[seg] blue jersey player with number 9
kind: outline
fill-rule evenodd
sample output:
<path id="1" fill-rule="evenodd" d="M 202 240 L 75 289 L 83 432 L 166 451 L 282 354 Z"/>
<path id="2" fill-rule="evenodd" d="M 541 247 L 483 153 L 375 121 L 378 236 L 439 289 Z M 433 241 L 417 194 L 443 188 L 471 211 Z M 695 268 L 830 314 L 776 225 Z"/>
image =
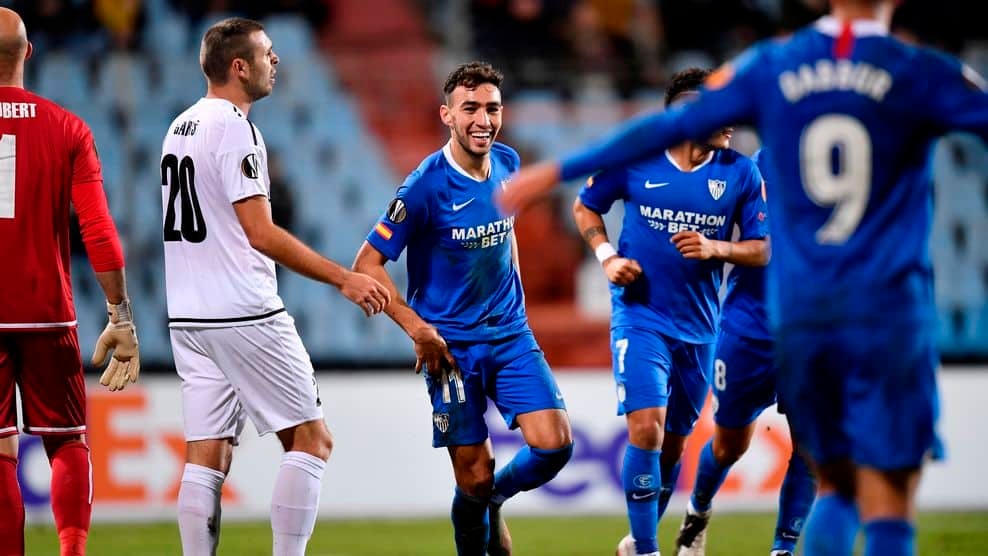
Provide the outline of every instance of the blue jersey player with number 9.
<path id="1" fill-rule="evenodd" d="M 779 367 L 779 388 L 799 443 L 816 461 L 821 487 L 803 534 L 808 555 L 850 555 L 859 522 L 864 525 L 866 555 L 898 556 L 915 553 L 915 496 L 923 460 L 937 445 L 935 427 L 939 411 L 936 379 L 935 310 L 928 238 L 932 222 L 930 160 L 934 139 L 953 129 L 988 137 L 988 96 L 983 79 L 951 57 L 903 43 L 886 35 L 894 4 L 892 0 L 832 0 L 831 14 L 788 38 L 760 43 L 708 78 L 707 90 L 690 106 L 633 121 L 605 141 L 563 160 L 524 168 L 498 200 L 503 208 L 516 209 L 552 187 L 554 183 L 646 158 L 688 137 L 701 137 L 728 123 L 755 124 L 771 156 L 765 179 L 776 186 L 768 196 L 774 257 L 768 272 L 768 300 Z"/>
<path id="2" fill-rule="evenodd" d="M 357 254 L 354 267 L 382 281 L 391 291 L 393 300 L 385 310 L 413 339 L 418 360 L 416 370 L 424 367 L 433 409 L 433 446 L 448 448 L 456 482 L 451 514 L 458 555 L 510 554 L 510 539 L 500 513 L 501 504 L 516 493 L 533 489 L 552 479 L 568 461 L 573 451 L 572 434 L 561 394 L 527 323 L 513 231 L 514 216 L 500 213 L 493 202 L 493 191 L 500 189 L 520 165 L 517 152 L 495 140 L 502 123 L 501 74 L 487 64 L 475 62 L 459 66 L 448 77 L 444 86 L 445 102 L 440 109 L 441 120 L 451 130 L 448 145 L 426 158 L 407 179 Z M 484 416 L 490 397 L 510 427 L 521 429 L 525 444 L 512 460 L 495 474 L 493 453 Z M 387 260 L 396 260 L 406 248 L 409 279 L 407 303 L 398 293 L 385 268 Z"/>

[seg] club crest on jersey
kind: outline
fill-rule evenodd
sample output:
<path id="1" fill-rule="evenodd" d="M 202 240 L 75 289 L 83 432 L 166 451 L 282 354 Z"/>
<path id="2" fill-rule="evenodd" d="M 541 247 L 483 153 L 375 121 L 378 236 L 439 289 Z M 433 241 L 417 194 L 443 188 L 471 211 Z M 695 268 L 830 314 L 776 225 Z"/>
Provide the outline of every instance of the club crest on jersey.
<path id="1" fill-rule="evenodd" d="M 251 153 L 243 158 L 241 165 L 242 172 L 248 179 L 257 179 L 259 176 L 259 164 L 258 159 L 255 153 Z"/>
<path id="2" fill-rule="evenodd" d="M 388 206 L 386 213 L 389 220 L 398 225 L 406 219 L 407 213 L 405 205 L 403 201 L 395 197 Z"/>
<path id="3" fill-rule="evenodd" d="M 444 434 L 448 431 L 449 425 L 449 414 L 445 413 L 433 413 L 433 417 L 434 425 L 440 432 Z"/>
<path id="4" fill-rule="evenodd" d="M 714 200 L 719 200 L 722 196 L 726 188 L 727 183 L 726 180 L 720 180 L 708 179 L 708 189 L 711 195 Z"/>

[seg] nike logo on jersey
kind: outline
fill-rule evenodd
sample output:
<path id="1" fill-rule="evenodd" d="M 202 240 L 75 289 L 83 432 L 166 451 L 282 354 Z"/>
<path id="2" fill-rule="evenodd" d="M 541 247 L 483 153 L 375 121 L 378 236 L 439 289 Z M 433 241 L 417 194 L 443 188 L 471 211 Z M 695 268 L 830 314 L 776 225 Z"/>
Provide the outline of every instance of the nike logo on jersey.
<path id="1" fill-rule="evenodd" d="M 642 494 L 636 493 L 632 493 L 631 496 L 632 499 L 637 501 L 640 500 L 645 500 L 652 497 L 656 495 L 655 491 L 648 493 Z"/>
<path id="2" fill-rule="evenodd" d="M 669 185 L 669 182 L 662 182 L 654 183 L 647 180 L 646 181 L 643 186 L 647 189 L 651 189 L 663 187 Z"/>
<path id="3" fill-rule="evenodd" d="M 464 208 L 475 200 L 475 198 L 472 198 L 462 203 L 458 204 L 454 202 L 452 205 L 452 209 L 454 212 L 460 210 Z"/>

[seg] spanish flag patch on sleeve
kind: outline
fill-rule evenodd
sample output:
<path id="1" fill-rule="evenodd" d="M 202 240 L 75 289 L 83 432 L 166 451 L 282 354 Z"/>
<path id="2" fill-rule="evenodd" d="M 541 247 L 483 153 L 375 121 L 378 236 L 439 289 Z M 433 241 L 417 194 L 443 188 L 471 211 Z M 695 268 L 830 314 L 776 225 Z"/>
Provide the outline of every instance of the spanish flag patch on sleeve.
<path id="1" fill-rule="evenodd" d="M 393 234 L 392 230 L 383 223 L 379 222 L 375 227 L 376 233 L 386 240 L 390 240 Z"/>

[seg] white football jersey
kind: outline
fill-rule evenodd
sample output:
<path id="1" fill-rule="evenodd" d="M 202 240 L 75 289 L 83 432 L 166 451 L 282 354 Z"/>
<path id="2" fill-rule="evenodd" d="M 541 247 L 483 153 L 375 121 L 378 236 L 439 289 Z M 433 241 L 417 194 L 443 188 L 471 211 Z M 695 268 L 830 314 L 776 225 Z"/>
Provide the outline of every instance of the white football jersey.
<path id="1" fill-rule="evenodd" d="M 260 133 L 235 105 L 224 99 L 202 98 L 171 122 L 162 146 L 161 173 L 163 212 L 163 232 L 169 325 L 178 328 L 219 327 L 253 324 L 272 318 L 284 311 L 284 304 L 278 295 L 274 261 L 251 247 L 234 209 L 233 203 L 252 196 L 270 194 L 266 149 Z"/>

